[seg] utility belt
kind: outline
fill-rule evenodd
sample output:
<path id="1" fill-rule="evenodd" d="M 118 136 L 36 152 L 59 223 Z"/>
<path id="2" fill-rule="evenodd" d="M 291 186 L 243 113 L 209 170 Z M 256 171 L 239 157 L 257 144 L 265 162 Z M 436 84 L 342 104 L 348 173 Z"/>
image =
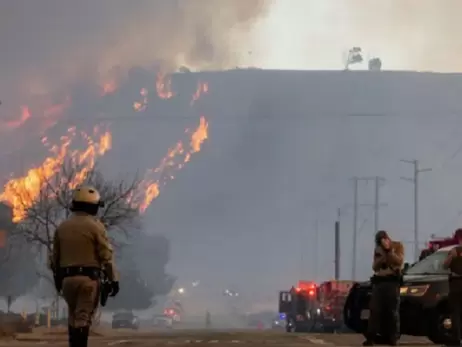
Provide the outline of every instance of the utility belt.
<path id="1" fill-rule="evenodd" d="M 403 276 L 399 273 L 395 274 L 392 274 L 383 276 L 375 275 L 371 276 L 371 281 L 372 285 L 376 285 L 382 283 L 396 283 L 402 285 L 403 281 Z"/>
<path id="2" fill-rule="evenodd" d="M 98 280 L 100 279 L 101 269 L 97 267 L 87 267 L 74 266 L 70 267 L 64 267 L 59 269 L 60 277 L 63 279 L 67 277 L 84 276 L 88 277 L 93 280 Z"/>

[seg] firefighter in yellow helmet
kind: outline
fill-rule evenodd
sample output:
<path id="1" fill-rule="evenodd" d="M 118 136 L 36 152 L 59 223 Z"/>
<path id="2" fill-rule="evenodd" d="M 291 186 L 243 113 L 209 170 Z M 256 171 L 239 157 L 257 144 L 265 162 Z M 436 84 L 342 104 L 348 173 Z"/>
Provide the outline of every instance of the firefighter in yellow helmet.
<path id="1" fill-rule="evenodd" d="M 100 274 L 103 270 L 111 283 L 111 296 L 115 296 L 119 291 L 119 284 L 114 262 L 112 249 L 104 226 L 96 217 L 98 210 L 103 204 L 99 193 L 93 186 L 81 186 L 74 191 L 71 206 L 72 215 L 58 226 L 54 235 L 53 248 L 50 260 L 50 266 L 54 274 L 56 290 L 61 293 L 68 305 L 68 319 L 69 347 L 87 347 L 89 331 L 93 315 L 98 305 L 100 293 Z"/>

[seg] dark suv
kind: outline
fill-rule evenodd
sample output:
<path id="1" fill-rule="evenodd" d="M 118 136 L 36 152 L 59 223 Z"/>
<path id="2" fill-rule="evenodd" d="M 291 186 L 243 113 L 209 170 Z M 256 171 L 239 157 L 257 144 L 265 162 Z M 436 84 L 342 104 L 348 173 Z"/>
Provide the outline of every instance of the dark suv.
<path id="1" fill-rule="evenodd" d="M 449 252 L 454 246 L 449 246 L 439 250 L 413 265 L 406 270 L 400 290 L 401 299 L 400 312 L 401 317 L 400 321 L 401 325 L 400 329 L 402 334 L 417 336 L 427 336 L 434 344 L 445 344 L 449 342 L 451 321 L 448 299 L 448 271 L 441 267 Z M 355 283 L 346 300 L 344 311 L 344 320 L 348 328 L 358 333 L 365 334 L 369 316 L 369 304 L 371 293 L 371 282 Z"/>
<path id="2" fill-rule="evenodd" d="M 113 315 L 112 322 L 112 329 L 125 328 L 137 330 L 138 330 L 139 326 L 139 321 L 137 317 L 131 312 L 121 312 Z"/>

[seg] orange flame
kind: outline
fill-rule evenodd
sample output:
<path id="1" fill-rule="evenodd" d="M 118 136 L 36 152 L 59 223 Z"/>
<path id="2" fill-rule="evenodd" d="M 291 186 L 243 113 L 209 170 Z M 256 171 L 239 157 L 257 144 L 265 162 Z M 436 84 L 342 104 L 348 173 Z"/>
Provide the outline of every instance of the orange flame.
<path id="1" fill-rule="evenodd" d="M 198 100 L 199 100 L 202 95 L 208 93 L 209 89 L 208 83 L 206 83 L 199 81 L 197 87 L 197 88 L 193 96 L 190 104 L 192 105 Z"/>
<path id="2" fill-rule="evenodd" d="M 156 83 L 156 89 L 158 97 L 162 99 L 168 99 L 173 98 L 174 94 L 171 88 L 171 78 L 162 73 L 158 73 Z"/>
<path id="3" fill-rule="evenodd" d="M 114 93 L 116 91 L 117 87 L 117 85 L 115 81 L 111 81 L 104 83 L 101 88 L 101 96 L 103 96 Z"/>
<path id="4" fill-rule="evenodd" d="M 25 123 L 31 116 L 29 108 L 26 106 L 21 106 L 21 115 L 19 119 L 12 121 L 7 122 L 5 125 L 7 128 L 14 129 L 19 127 Z"/>
<path id="5" fill-rule="evenodd" d="M 82 151 L 75 150 L 71 151 L 70 146 L 73 140 L 76 136 L 76 129 L 73 127 L 68 129 L 67 135 L 61 137 L 61 144 L 50 146 L 46 137 L 42 139 L 42 143 L 47 146 L 53 155 L 46 158 L 40 166 L 30 169 L 25 176 L 12 179 L 5 184 L 3 192 L 0 195 L 0 200 L 10 205 L 13 210 L 13 222 L 19 222 L 25 218 L 28 210 L 40 196 L 40 192 L 46 182 L 57 174 L 66 158 L 70 157 L 78 163 L 82 165 L 83 169 L 75 175 L 74 181 L 70 183 L 72 188 L 83 182 L 88 172 L 94 167 L 96 158 L 107 152 L 111 147 L 111 134 L 107 131 L 100 135 L 99 127 L 94 128 L 94 136 L 99 136 L 99 140 L 95 141 L 88 134 L 80 133 L 88 145 L 86 150 Z"/>
<path id="6" fill-rule="evenodd" d="M 145 87 L 140 90 L 140 94 L 142 97 L 141 101 L 134 102 L 133 107 L 133 108 L 135 111 L 140 112 L 145 111 L 148 103 L 148 91 Z"/>
<path id="7" fill-rule="evenodd" d="M 68 95 L 64 101 L 64 102 L 58 104 L 54 104 L 44 110 L 45 123 L 43 126 L 44 130 L 48 129 L 55 125 L 63 114 L 71 105 L 71 99 Z"/>
<path id="8" fill-rule="evenodd" d="M 79 151 L 70 149 L 77 134 L 76 128 L 70 128 L 66 135 L 62 137 L 59 145 L 51 145 L 47 142 L 47 138 L 42 139 L 43 144 L 48 147 L 53 156 L 47 157 L 42 164 L 29 170 L 25 176 L 12 179 L 5 184 L 3 193 L 0 194 L 0 200 L 11 205 L 13 209 L 13 222 L 19 222 L 26 217 L 27 209 L 32 206 L 39 197 L 44 184 L 58 174 L 64 161 L 69 158 L 84 166 L 82 170 L 75 175 L 73 182 L 64 183 L 71 189 L 83 182 L 90 170 L 94 168 L 97 158 L 105 154 L 111 147 L 111 132 L 100 133 L 98 128 L 94 128 L 94 134 L 90 136 L 84 133 L 80 134 L 87 144 L 86 149 Z M 142 202 L 139 206 L 140 211 L 144 212 L 151 202 L 159 196 L 161 188 L 169 181 L 175 178 L 173 174 L 177 171 L 182 169 L 186 163 L 190 161 L 192 154 L 200 151 L 203 143 L 208 137 L 208 124 L 204 116 L 201 116 L 198 128 L 190 135 L 190 139 L 186 146 L 180 141 L 170 149 L 157 168 L 149 170 L 143 183 Z M 65 111 L 71 106 L 71 100 L 68 96 L 63 103 L 42 108 L 38 113 L 42 113 L 46 121 L 44 130 L 56 124 Z M 169 99 L 175 96 L 171 84 L 171 77 L 163 73 L 158 73 L 156 81 L 156 91 L 159 98 L 164 99 Z M 144 88 L 140 90 L 141 98 L 133 104 L 134 111 L 144 111 L 148 103 L 148 90 Z M 209 87 L 207 83 L 199 81 L 191 102 L 191 106 L 204 94 L 208 93 Z M 31 112 L 27 106 L 22 106 L 21 119 L 7 124 L 12 127 L 19 127 L 31 117 Z M 100 85 L 102 96 L 116 92 L 118 87 L 115 80 L 111 80 Z M 185 134 L 191 133 L 187 128 Z"/>
<path id="9" fill-rule="evenodd" d="M 160 193 L 160 187 L 165 185 L 170 180 L 174 179 L 174 174 L 170 171 L 177 171 L 183 168 L 185 164 L 190 160 L 192 154 L 199 152 L 204 141 L 208 139 L 208 123 L 204 116 L 201 116 L 199 125 L 191 136 L 188 150 L 185 150 L 182 141 L 178 142 L 175 146 L 170 149 L 157 168 L 148 171 L 147 176 L 154 174 L 158 176 L 157 179 L 147 179 L 143 182 L 144 190 L 144 197 L 142 202 L 139 207 L 141 212 L 145 211 L 152 201 L 158 197 Z"/>

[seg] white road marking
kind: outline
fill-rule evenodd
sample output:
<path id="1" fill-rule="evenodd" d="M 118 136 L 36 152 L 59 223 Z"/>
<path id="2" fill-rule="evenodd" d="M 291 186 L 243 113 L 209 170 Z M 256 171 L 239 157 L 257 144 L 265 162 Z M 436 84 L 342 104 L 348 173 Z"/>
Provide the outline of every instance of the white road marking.
<path id="1" fill-rule="evenodd" d="M 302 338 L 308 341 L 313 344 L 324 345 L 331 344 L 324 340 L 313 337 L 303 336 L 300 338 Z"/>
<path id="2" fill-rule="evenodd" d="M 240 343 L 244 342 L 243 341 L 239 340 L 230 340 L 232 341 L 226 340 L 221 341 L 219 340 L 184 340 L 183 342 L 175 341 L 170 341 L 172 340 L 165 342 L 168 344 L 178 344 L 185 343 L 183 344 L 200 343 L 213 343 L 213 344 L 221 342 Z"/>
<path id="3" fill-rule="evenodd" d="M 116 340 L 118 341 L 113 341 L 108 343 L 108 346 L 113 346 L 123 344 L 130 342 L 130 340 Z"/>

